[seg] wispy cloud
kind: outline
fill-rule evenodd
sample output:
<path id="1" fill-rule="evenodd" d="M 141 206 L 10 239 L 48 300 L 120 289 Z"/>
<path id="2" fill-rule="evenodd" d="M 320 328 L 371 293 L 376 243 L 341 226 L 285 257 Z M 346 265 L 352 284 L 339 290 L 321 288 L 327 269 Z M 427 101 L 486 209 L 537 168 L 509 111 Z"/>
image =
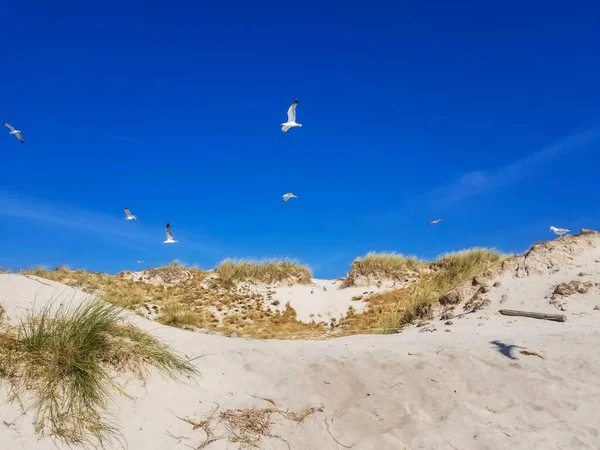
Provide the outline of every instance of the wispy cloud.
<path id="1" fill-rule="evenodd" d="M 53 203 L 47 202 L 6 191 L 0 191 L 0 216 L 31 220 L 49 226 L 64 228 L 96 235 L 103 240 L 128 248 L 148 254 L 156 254 L 157 247 L 164 238 L 164 229 L 162 224 L 150 229 L 140 220 L 135 223 L 126 223 L 120 215 L 109 215 L 83 209 L 62 203 Z M 208 243 L 201 243 L 188 238 L 188 233 L 183 229 L 179 228 L 175 231 L 177 237 L 187 250 L 196 250 L 211 254 L 223 254 L 224 249 L 212 240 Z"/>
<path id="2" fill-rule="evenodd" d="M 537 167 L 561 155 L 582 150 L 600 139 L 600 125 L 596 125 L 582 132 L 573 135 L 559 142 L 505 166 L 495 169 L 470 171 L 448 185 L 437 188 L 426 194 L 427 198 L 435 203 L 448 205 L 468 198 L 485 191 L 513 184 L 524 178 Z"/>

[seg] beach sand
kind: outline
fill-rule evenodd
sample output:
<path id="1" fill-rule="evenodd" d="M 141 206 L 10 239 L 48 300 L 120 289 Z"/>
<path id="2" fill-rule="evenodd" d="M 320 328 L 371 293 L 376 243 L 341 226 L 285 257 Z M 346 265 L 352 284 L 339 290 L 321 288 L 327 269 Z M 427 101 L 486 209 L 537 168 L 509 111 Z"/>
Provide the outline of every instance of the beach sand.
<path id="1" fill-rule="evenodd" d="M 585 294 L 576 294 L 552 304 L 549 298 L 556 284 L 576 280 L 600 283 L 600 245 L 590 244 L 581 251 L 578 247 L 553 266 L 524 258 L 519 266 L 487 281 L 491 304 L 483 309 L 450 321 L 433 320 L 423 327 L 409 326 L 396 335 L 361 335 L 318 341 L 251 340 L 191 332 L 165 326 L 129 313 L 128 320 L 168 343 L 177 351 L 194 359 L 204 377 L 181 383 L 152 374 L 145 384 L 129 379 L 124 388 L 129 397 L 117 394 L 110 410 L 119 423 L 129 449 L 197 449 L 207 436 L 205 432 L 182 419 L 199 422 L 213 411 L 272 408 L 271 399 L 281 411 L 299 412 L 315 408 L 301 424 L 280 413 L 271 414 L 270 436 L 258 440 L 255 448 L 266 449 L 471 449 L 533 449 L 600 448 L 600 423 L 597 412 L 600 401 L 600 315 L 600 291 L 596 285 Z M 27 310 L 44 306 L 49 301 L 77 304 L 90 297 L 77 290 L 52 281 L 7 273 L 0 276 L 0 303 L 13 323 Z M 30 412 L 24 415 L 18 403 L 6 403 L 2 390 L 0 437 L 2 450 L 68 448 L 34 432 Z M 214 423 L 214 434 L 218 439 L 204 447 L 211 450 L 241 448 L 226 423 Z M 566 323 L 499 315 L 499 308 L 566 314 Z M 336 311 L 335 300 L 329 306 L 326 293 L 336 291 L 332 281 L 322 280 L 323 285 L 333 287 L 319 294 L 323 312 Z M 295 306 L 308 297 L 302 286 L 301 298 L 294 298 Z M 523 349 L 541 356 L 522 354 Z"/>

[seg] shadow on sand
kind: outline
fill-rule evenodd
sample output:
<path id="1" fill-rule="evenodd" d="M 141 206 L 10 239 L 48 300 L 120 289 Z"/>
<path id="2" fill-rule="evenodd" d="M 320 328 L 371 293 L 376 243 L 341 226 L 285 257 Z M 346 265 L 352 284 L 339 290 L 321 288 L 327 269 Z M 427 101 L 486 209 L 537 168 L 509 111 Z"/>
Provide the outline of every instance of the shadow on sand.
<path id="1" fill-rule="evenodd" d="M 512 353 L 514 349 L 522 348 L 522 347 L 515 345 L 508 345 L 500 341 L 496 340 L 497 341 L 491 341 L 490 343 L 496 346 L 498 351 L 503 355 L 509 358 L 514 360 L 519 359 L 513 355 Z"/>

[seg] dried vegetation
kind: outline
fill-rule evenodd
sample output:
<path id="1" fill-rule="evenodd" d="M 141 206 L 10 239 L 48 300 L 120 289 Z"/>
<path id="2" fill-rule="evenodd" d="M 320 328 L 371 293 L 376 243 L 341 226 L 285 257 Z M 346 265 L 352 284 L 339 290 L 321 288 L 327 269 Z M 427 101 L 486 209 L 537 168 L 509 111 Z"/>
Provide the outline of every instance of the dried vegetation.
<path id="1" fill-rule="evenodd" d="M 384 253 L 369 252 L 366 256 L 356 258 L 351 265 L 349 273 L 342 283 L 341 288 L 350 287 L 355 285 L 358 278 L 363 277 L 367 279 L 406 281 L 412 277 L 418 276 L 420 272 L 426 269 L 427 265 L 416 257 L 406 256 L 392 252 Z"/>
<path id="2" fill-rule="evenodd" d="M 385 332 L 392 332 L 417 319 L 430 317 L 433 306 L 455 288 L 487 271 L 504 260 L 506 256 L 495 251 L 481 248 L 477 248 L 459 252 L 445 254 L 430 264 L 430 272 L 422 274 L 417 281 L 405 288 L 377 294 L 367 297 L 368 307 L 363 313 L 350 315 L 341 321 L 345 329 L 376 329 Z M 455 303 L 461 302 L 459 297 Z"/>

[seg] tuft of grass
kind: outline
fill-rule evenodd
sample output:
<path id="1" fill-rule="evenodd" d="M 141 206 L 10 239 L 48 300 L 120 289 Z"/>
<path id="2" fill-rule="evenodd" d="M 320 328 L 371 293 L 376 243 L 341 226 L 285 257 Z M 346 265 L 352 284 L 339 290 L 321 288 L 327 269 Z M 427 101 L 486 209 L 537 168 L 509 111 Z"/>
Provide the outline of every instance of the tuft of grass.
<path id="1" fill-rule="evenodd" d="M 342 283 L 341 288 L 349 287 L 354 285 L 355 276 L 373 277 L 386 279 L 401 280 L 420 271 L 425 268 L 425 263 L 415 257 L 398 254 L 394 252 L 384 252 L 380 253 L 370 252 L 363 257 L 359 257 L 354 260 L 347 276 Z"/>
<path id="2" fill-rule="evenodd" d="M 212 316 L 211 314 L 203 311 L 202 312 L 191 309 L 190 305 L 171 301 L 166 303 L 165 303 L 157 319 L 158 322 L 167 325 L 187 329 L 193 327 L 201 328 L 210 327 Z"/>
<path id="3" fill-rule="evenodd" d="M 485 272 L 505 260 L 507 256 L 496 251 L 482 248 L 475 248 L 454 253 L 448 253 L 441 256 L 431 264 L 432 272 L 422 276 L 414 283 L 403 289 L 390 291 L 370 296 L 367 299 L 369 305 L 365 312 L 346 317 L 342 322 L 343 327 L 355 329 L 385 329 L 391 332 L 417 319 L 426 317 L 430 314 L 432 305 L 436 303 L 442 296 L 462 284 Z"/>
<path id="4" fill-rule="evenodd" d="M 36 432 L 46 432 L 68 444 L 101 445 L 119 438 L 119 428 L 105 412 L 115 392 L 123 391 L 110 372 L 117 371 L 131 372 L 142 380 L 152 367 L 171 378 L 197 375 L 197 369 L 187 360 L 176 355 L 165 345 L 137 328 L 119 324 L 120 309 L 97 299 L 71 308 L 59 305 L 53 313 L 51 304 L 37 313 L 31 313 L 23 319 L 19 325 L 10 327 L 0 334 L 0 378 L 8 384 L 12 400 L 28 399 L 26 403 L 20 402 L 26 410 L 33 409 Z"/>
<path id="5" fill-rule="evenodd" d="M 227 259 L 221 262 L 216 268 L 216 272 L 220 281 L 226 286 L 232 286 L 239 281 L 245 281 L 269 283 L 288 281 L 303 284 L 310 284 L 312 275 L 311 271 L 307 266 L 299 264 L 296 260 L 285 258 L 276 258 L 272 259 L 257 260 L 249 259 Z"/>

